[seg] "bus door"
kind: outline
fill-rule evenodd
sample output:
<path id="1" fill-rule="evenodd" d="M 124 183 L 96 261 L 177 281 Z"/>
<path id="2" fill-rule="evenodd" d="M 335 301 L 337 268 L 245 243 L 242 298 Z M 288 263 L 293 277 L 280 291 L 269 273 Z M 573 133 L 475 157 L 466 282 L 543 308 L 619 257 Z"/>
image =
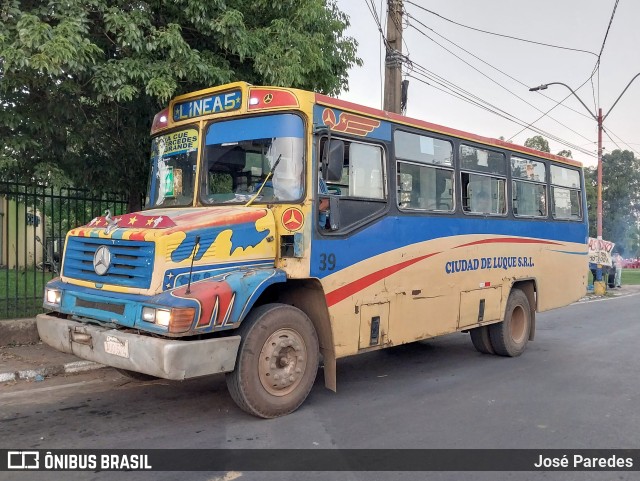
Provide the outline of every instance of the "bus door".
<path id="1" fill-rule="evenodd" d="M 345 349 L 352 351 L 383 345 L 389 342 L 389 327 L 390 293 L 383 288 L 380 258 L 388 247 L 385 240 L 389 238 L 389 220 L 385 215 L 388 209 L 388 195 L 385 147 L 381 143 L 356 140 L 337 139 L 333 137 L 330 141 L 326 138 L 321 138 L 317 166 L 318 195 L 316 200 L 317 226 L 311 252 L 311 275 L 322 280 L 330 313 L 337 321 L 338 337 L 346 341 L 336 340 L 338 344 L 345 342 Z"/>

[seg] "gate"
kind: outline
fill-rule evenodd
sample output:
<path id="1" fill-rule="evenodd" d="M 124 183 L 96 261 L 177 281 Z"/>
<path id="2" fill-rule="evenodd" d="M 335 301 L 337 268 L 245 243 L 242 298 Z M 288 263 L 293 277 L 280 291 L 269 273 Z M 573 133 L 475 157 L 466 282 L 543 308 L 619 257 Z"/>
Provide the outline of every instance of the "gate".
<path id="1" fill-rule="evenodd" d="M 59 274 L 66 233 L 75 227 L 86 224 L 109 208 L 113 216 L 125 213 L 128 205 L 126 196 L 110 193 L 96 195 L 87 190 L 72 188 L 57 188 L 1 181 L 0 186 L 0 319 L 31 317 L 42 311 L 42 298 L 46 282 Z"/>

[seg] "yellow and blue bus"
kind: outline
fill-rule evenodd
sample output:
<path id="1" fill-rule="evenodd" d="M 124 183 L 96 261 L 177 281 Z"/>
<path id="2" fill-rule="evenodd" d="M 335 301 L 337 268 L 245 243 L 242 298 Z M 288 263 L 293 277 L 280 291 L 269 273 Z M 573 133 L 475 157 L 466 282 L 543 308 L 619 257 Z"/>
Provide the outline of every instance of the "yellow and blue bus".
<path id="1" fill-rule="evenodd" d="M 300 90 L 235 83 L 178 96 L 153 121 L 146 209 L 114 218 L 108 212 L 67 234 L 61 276 L 46 285 L 44 303 L 49 312 L 37 317 L 41 339 L 60 350 L 114 367 L 132 378 L 184 379 L 225 372 L 231 396 L 243 410 L 263 418 L 276 417 L 296 410 L 310 393 L 322 358 L 326 386 L 336 391 L 336 361 L 343 357 L 456 332 L 469 332 L 474 347 L 482 353 L 516 357 L 534 337 L 536 312 L 564 306 L 580 298 L 586 291 L 588 232 L 584 180 L 580 163 L 565 158 Z"/>

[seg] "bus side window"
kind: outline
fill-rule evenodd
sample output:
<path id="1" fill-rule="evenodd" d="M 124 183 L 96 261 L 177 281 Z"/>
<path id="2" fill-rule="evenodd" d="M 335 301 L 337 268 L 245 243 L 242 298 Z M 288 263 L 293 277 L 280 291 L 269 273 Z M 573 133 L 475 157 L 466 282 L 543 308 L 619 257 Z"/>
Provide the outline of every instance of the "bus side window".
<path id="1" fill-rule="evenodd" d="M 461 176 L 462 182 L 462 189 L 463 211 L 468 213 L 483 214 L 495 214 L 504 215 L 506 212 L 506 202 L 505 189 L 506 179 L 491 176 L 467 173 L 463 172 Z"/>
<path id="2" fill-rule="evenodd" d="M 329 230 L 324 221 L 325 217 L 332 221 L 331 212 L 327 211 L 330 197 L 337 194 L 339 201 L 339 212 L 340 226 L 331 228 L 342 231 L 353 225 L 358 224 L 372 215 L 383 210 L 386 197 L 385 173 L 383 149 L 379 145 L 343 140 L 345 145 L 344 152 L 344 160 L 341 179 L 337 181 L 332 181 L 325 179 L 319 183 L 318 222 L 323 231 Z M 320 151 L 320 159 L 322 159 L 327 142 L 323 138 Z M 322 178 L 321 169 L 318 174 Z M 323 182 L 325 188 L 321 188 Z"/>
<path id="3" fill-rule="evenodd" d="M 559 166 L 552 165 L 550 169 L 551 175 L 552 213 L 554 218 L 577 220 L 582 219 L 581 190 L 580 175 L 577 170 Z"/>
<path id="4" fill-rule="evenodd" d="M 349 167 L 348 172 L 349 196 L 373 199 L 384 199 L 384 189 L 382 171 L 382 152 L 379 147 L 371 145 L 355 143 L 349 144 Z"/>

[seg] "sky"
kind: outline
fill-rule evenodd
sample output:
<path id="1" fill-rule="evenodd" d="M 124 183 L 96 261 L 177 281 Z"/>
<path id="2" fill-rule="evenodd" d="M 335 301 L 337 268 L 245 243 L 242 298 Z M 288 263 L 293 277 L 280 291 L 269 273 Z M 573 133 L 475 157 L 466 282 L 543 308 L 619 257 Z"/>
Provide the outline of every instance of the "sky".
<path id="1" fill-rule="evenodd" d="M 548 140 L 552 154 L 564 149 L 572 150 L 573 158 L 588 166 L 597 165 L 597 122 L 589 113 L 596 114 L 598 105 L 607 116 L 603 126 L 612 139 L 603 133 L 604 154 L 616 149 L 631 150 L 640 158 L 640 76 L 635 80 L 612 110 L 611 107 L 633 77 L 640 72 L 640 0 L 619 0 L 606 40 L 605 35 L 617 0 L 538 0 L 534 2 L 507 0 L 404 0 L 404 9 L 403 52 L 414 65 L 403 67 L 404 73 L 421 79 L 409 78 L 408 102 L 406 115 L 483 136 L 506 139 L 518 144 L 539 133 L 528 129 L 520 133 L 524 126 L 535 121 L 566 96 L 571 96 L 546 116 L 534 123 L 535 127 L 585 151 L 580 151 L 543 135 Z M 338 7 L 350 17 L 351 25 L 345 34 L 358 41 L 358 55 L 365 64 L 349 71 L 349 91 L 341 93 L 340 98 L 375 108 L 382 108 L 381 94 L 384 77 L 384 51 L 378 27 L 364 0 L 337 0 Z M 491 108 L 517 118 L 520 125 L 435 88 L 443 89 L 433 79 L 446 81 L 491 104 Z M 490 35 L 458 26 L 420 8 L 420 6 L 458 23 L 491 32 L 569 48 L 590 51 L 597 55 L 542 46 Z M 564 86 L 554 85 L 541 92 L 529 92 L 528 88 L 545 83 L 563 82 L 575 90 L 591 76 L 603 43 L 599 72 L 576 93 L 588 107 L 590 112 Z M 386 34 L 386 0 L 372 0 Z"/>

